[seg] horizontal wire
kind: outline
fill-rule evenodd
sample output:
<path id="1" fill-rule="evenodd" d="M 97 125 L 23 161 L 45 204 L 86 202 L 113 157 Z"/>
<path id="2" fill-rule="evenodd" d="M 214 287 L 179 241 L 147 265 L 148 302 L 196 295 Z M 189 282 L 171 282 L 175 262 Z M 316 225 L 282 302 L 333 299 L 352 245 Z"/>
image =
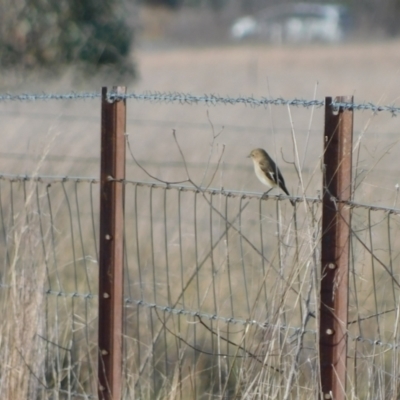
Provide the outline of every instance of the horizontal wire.
<path id="1" fill-rule="evenodd" d="M 230 324 L 247 326 L 248 325 L 256 325 L 263 329 L 270 327 L 277 328 L 281 330 L 293 331 L 293 335 L 300 334 L 303 328 L 299 327 L 271 324 L 267 322 L 262 322 L 255 320 L 250 320 L 238 319 L 231 317 L 225 317 L 213 314 L 180 308 L 173 308 L 168 306 L 164 306 L 153 303 L 149 303 L 143 300 L 138 300 L 127 297 L 123 300 L 125 304 L 134 304 L 145 307 L 156 309 L 163 312 L 167 312 L 176 315 L 183 315 L 204 318 L 210 320 L 218 320 Z M 384 342 L 379 339 L 366 338 L 360 335 L 356 336 L 352 336 L 348 331 L 348 338 L 353 341 L 364 342 L 377 346 L 387 347 L 392 350 L 400 348 L 400 343 L 392 342 L 394 343 Z M 99 297 L 97 294 L 89 293 L 67 292 L 51 290 L 46 290 L 45 294 L 54 296 L 72 298 L 94 299 Z M 306 333 L 317 334 L 316 330 L 309 329 L 304 331 Z M 0 288 L 9 288 L 12 286 L 0 283 Z"/>
<path id="2" fill-rule="evenodd" d="M 196 187 L 192 185 L 172 184 L 160 182 L 132 181 L 134 180 L 119 180 L 109 177 L 109 181 L 121 182 L 125 184 L 131 184 L 139 186 L 166 189 L 174 189 L 185 192 L 205 193 L 213 195 L 222 195 L 227 197 L 247 199 L 258 198 L 283 200 L 290 199 L 300 203 L 304 200 L 308 202 L 320 203 L 322 199 L 310 197 L 301 197 L 281 195 L 265 195 L 264 193 L 256 192 L 247 192 L 229 189 L 204 187 Z"/>
<path id="3" fill-rule="evenodd" d="M 31 93 L 12 94 L 10 93 L 0 94 L 0 102 L 17 101 L 39 101 L 62 100 L 76 100 L 93 99 L 97 99 L 101 98 L 101 93 L 97 92 L 70 92 L 68 93 Z"/>
<path id="4" fill-rule="evenodd" d="M 245 326 L 250 325 L 256 325 L 262 328 L 273 327 L 285 330 L 292 330 L 295 332 L 300 332 L 302 328 L 282 325 L 274 325 L 267 322 L 261 322 L 253 320 L 236 319 L 232 317 L 225 317 L 214 314 L 208 314 L 208 313 L 184 309 L 180 308 L 180 309 L 167 306 L 163 306 L 153 303 L 149 303 L 143 300 L 137 300 L 127 297 L 123 300 L 125 304 L 134 304 L 150 308 L 156 309 L 163 312 L 168 312 L 177 315 L 185 315 L 213 320 L 218 320 L 227 323 L 236 324 Z M 98 294 L 88 293 L 69 292 L 50 290 L 45 290 L 45 294 L 59 297 L 76 298 L 91 299 L 98 298 Z M 10 285 L 0 284 L 0 287 L 5 288 L 10 288 Z M 306 330 L 305 333 L 317 333 L 313 330 Z"/>
<path id="5" fill-rule="evenodd" d="M 348 333 L 349 338 L 353 341 L 361 342 L 365 343 L 365 342 L 375 346 L 386 347 L 391 350 L 397 349 L 400 348 L 400 343 L 393 342 L 395 343 L 384 342 L 379 339 L 374 339 L 366 338 L 362 336 L 353 336 L 349 334 Z M 359 357 L 357 358 L 361 358 L 363 357 Z"/>
<path id="6" fill-rule="evenodd" d="M 72 181 L 73 182 L 98 183 L 101 181 L 97 178 L 88 177 L 80 176 L 81 177 L 73 176 L 63 176 L 41 175 L 42 176 L 35 175 L 3 174 L 0 174 L 0 180 L 4 180 L 14 182 L 19 182 L 30 181 L 37 182 L 56 183 Z"/>
<path id="7" fill-rule="evenodd" d="M 91 299 L 96 298 L 99 296 L 97 294 L 89 293 L 68 292 L 52 290 L 51 291 L 50 289 L 45 291 L 45 294 L 60 297 L 76 298 Z"/>
<path id="8" fill-rule="evenodd" d="M 267 322 L 261 322 L 254 320 L 248 320 L 238 319 L 231 317 L 229 318 L 203 312 L 184 309 L 173 308 L 168 306 L 163 306 L 153 303 L 149 303 L 143 300 L 137 300 L 129 298 L 125 298 L 125 304 L 134 304 L 145 307 L 159 310 L 159 311 L 171 313 L 175 315 L 181 315 L 204 318 L 210 320 L 218 320 L 227 323 L 246 326 L 251 325 L 249 326 L 255 325 L 263 329 L 270 327 L 279 329 L 285 331 L 293 331 L 293 336 L 302 333 L 310 333 L 316 335 L 317 331 L 315 330 L 307 329 L 303 331 L 301 327 L 296 327 L 292 326 L 272 324 Z M 378 339 L 372 339 L 361 336 L 353 336 L 348 332 L 349 339 L 353 341 L 364 342 L 377 346 L 387 347 L 390 349 L 396 349 L 400 347 L 400 343 L 392 342 L 394 343 L 384 342 Z"/>
<path id="9" fill-rule="evenodd" d="M 44 290 L 44 294 L 49 295 L 60 297 L 78 298 L 91 299 L 96 298 L 99 296 L 97 294 L 91 293 L 68 292 L 65 292 L 61 290 L 57 290 L 47 289 L 48 290 Z M 9 289 L 15 286 L 16 285 L 12 285 L 1 283 L 0 284 L 0 288 Z"/>
<path id="10" fill-rule="evenodd" d="M 320 197 L 307 197 L 279 195 L 268 195 L 258 192 L 242 191 L 220 188 L 197 188 L 191 185 L 176 184 L 172 184 L 160 182 L 136 181 L 132 180 L 119 180 L 109 177 L 109 181 L 121 182 L 125 184 L 130 184 L 147 187 L 166 189 L 173 189 L 183 191 L 201 193 L 199 192 L 215 195 L 221 195 L 234 198 L 250 199 L 254 198 L 258 199 L 262 198 L 266 199 L 285 200 L 293 200 L 297 203 L 305 201 L 311 203 L 323 203 Z M 4 180 L 13 182 L 22 181 L 30 181 L 48 183 L 55 183 L 72 181 L 73 182 L 83 182 L 96 184 L 101 181 L 97 178 L 92 177 L 62 176 L 56 176 L 48 175 L 38 176 L 11 174 L 0 174 L 0 180 Z M 345 204 L 352 208 L 359 208 L 368 209 L 372 211 L 381 211 L 396 215 L 400 215 L 400 209 L 374 205 L 349 201 L 342 201 L 332 198 L 334 202 Z"/>
<path id="11" fill-rule="evenodd" d="M 148 308 L 152 309 L 156 309 L 160 311 L 165 312 L 171 313 L 175 315 L 183 315 L 187 316 L 198 317 L 210 320 L 217 320 L 229 324 L 248 326 L 248 325 L 252 326 L 255 325 L 259 327 L 264 329 L 269 327 L 276 328 L 283 330 L 294 331 L 294 333 L 300 332 L 302 328 L 298 327 L 289 326 L 281 324 L 273 324 L 266 322 L 260 322 L 256 320 L 251 320 L 237 319 L 233 317 L 225 317 L 214 314 L 180 308 L 175 308 L 168 306 L 163 306 L 153 303 L 149 303 L 141 299 L 137 300 L 129 298 L 125 298 L 125 304 L 134 304 Z M 316 334 L 316 330 L 305 330 L 304 333 L 311 333 Z"/>
<path id="12" fill-rule="evenodd" d="M 64 389 L 46 388 L 46 391 L 54 391 L 60 393 L 66 394 L 73 398 L 95 399 L 98 399 L 98 395 L 80 393 L 75 391 L 69 391 Z"/>
<path id="13" fill-rule="evenodd" d="M 125 299 L 125 302 L 129 304 L 133 302 L 139 305 L 151 308 L 155 308 L 160 311 L 167 312 L 177 315 L 187 315 L 195 317 L 205 318 L 209 320 L 219 320 L 226 323 L 238 324 L 243 326 L 252 325 L 256 325 L 259 327 L 264 329 L 270 327 L 279 329 L 285 331 L 294 331 L 293 336 L 302 332 L 302 327 L 296 327 L 281 325 L 271 324 L 267 322 L 261 322 L 254 320 L 243 320 L 231 318 L 221 317 L 214 314 L 209 314 L 202 312 L 193 311 L 182 309 L 173 309 L 167 306 L 160 306 L 153 303 L 148 303 L 142 300 Z M 356 336 L 353 336 L 348 333 L 349 339 L 353 341 L 364 342 L 377 346 L 387 347 L 392 350 L 400 347 L 400 343 L 392 342 L 394 343 L 384 342 L 378 339 L 374 339 L 366 338 L 360 335 Z M 307 329 L 303 331 L 305 333 L 318 334 L 316 330 Z"/>
<path id="14" fill-rule="evenodd" d="M 322 100 L 308 100 L 295 98 L 293 99 L 284 99 L 280 97 L 276 98 L 269 98 L 265 97 L 257 98 L 250 96 L 243 96 L 237 97 L 214 95 L 215 94 L 205 95 L 195 95 L 187 93 L 169 92 L 164 93 L 160 92 L 145 92 L 140 94 L 136 93 L 119 94 L 110 92 L 109 97 L 111 101 L 127 99 L 132 99 L 142 101 L 148 101 L 154 103 L 174 103 L 191 105 L 196 104 L 216 105 L 218 104 L 231 105 L 242 104 L 248 106 L 255 107 L 271 105 L 287 105 L 300 106 L 308 108 L 313 106 L 322 107 L 326 103 Z"/>
<path id="15" fill-rule="evenodd" d="M 325 100 L 310 100 L 294 98 L 292 99 L 285 99 L 280 97 L 274 98 L 269 98 L 265 97 L 257 98 L 251 96 L 235 97 L 215 95 L 195 95 L 187 93 L 147 91 L 143 93 L 135 93 L 135 92 L 123 94 L 112 92 L 107 93 L 108 100 L 111 101 L 130 99 L 141 101 L 148 101 L 154 103 L 174 103 L 190 105 L 197 104 L 215 105 L 219 104 L 230 105 L 240 104 L 252 107 L 256 107 L 272 105 L 285 105 L 309 108 L 310 107 L 321 107 L 325 105 Z M 32 93 L 12 94 L 10 93 L 0 94 L 0 102 L 19 101 L 36 101 L 65 100 L 84 100 L 101 99 L 101 92 L 70 92 L 68 93 Z M 393 105 L 379 105 L 368 102 L 361 103 L 341 102 L 332 101 L 330 105 L 334 109 L 348 109 L 377 112 L 389 112 L 393 116 L 397 116 L 400 112 L 400 108 Z"/>

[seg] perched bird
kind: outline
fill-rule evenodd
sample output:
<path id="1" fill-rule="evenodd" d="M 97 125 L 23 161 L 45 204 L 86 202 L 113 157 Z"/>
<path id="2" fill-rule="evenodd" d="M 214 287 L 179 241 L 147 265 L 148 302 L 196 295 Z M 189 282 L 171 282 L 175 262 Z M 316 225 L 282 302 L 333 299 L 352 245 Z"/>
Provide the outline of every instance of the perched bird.
<path id="1" fill-rule="evenodd" d="M 266 193 L 273 188 L 278 187 L 287 195 L 290 196 L 290 195 L 285 185 L 284 179 L 279 169 L 275 163 L 265 150 L 260 148 L 252 150 L 248 157 L 252 159 L 254 166 L 255 173 L 258 179 L 265 185 L 270 188 Z M 291 200 L 292 205 L 295 206 L 295 201 Z"/>

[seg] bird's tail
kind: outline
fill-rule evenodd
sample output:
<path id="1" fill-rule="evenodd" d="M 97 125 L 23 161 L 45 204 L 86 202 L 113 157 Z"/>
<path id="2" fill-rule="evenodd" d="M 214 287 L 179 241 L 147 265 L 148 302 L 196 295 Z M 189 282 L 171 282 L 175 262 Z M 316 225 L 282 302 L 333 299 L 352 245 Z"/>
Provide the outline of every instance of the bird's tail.
<path id="1" fill-rule="evenodd" d="M 285 185 L 280 182 L 280 188 L 284 191 L 286 195 L 290 197 L 290 194 Z M 292 199 L 290 199 L 291 204 L 294 206 L 295 206 L 295 201 Z"/>

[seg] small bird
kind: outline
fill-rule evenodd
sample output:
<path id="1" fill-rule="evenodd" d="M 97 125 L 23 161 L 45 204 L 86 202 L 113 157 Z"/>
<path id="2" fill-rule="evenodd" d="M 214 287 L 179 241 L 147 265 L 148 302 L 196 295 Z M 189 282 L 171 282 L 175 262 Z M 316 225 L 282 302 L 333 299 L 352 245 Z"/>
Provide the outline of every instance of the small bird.
<path id="1" fill-rule="evenodd" d="M 262 183 L 270 188 L 266 193 L 268 193 L 272 188 L 279 187 L 286 195 L 290 196 L 290 195 L 285 185 L 284 179 L 279 169 L 275 163 L 265 150 L 260 148 L 258 148 L 251 151 L 250 155 L 248 157 L 252 159 L 254 166 L 255 173 L 257 177 Z M 290 200 L 293 206 L 295 205 L 295 201 Z"/>

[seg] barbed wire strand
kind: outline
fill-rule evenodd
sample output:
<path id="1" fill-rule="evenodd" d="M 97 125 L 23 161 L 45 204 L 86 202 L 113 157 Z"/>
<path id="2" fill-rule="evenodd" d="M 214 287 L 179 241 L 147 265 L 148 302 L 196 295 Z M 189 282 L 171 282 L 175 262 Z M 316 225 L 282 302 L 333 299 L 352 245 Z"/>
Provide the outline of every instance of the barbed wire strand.
<path id="1" fill-rule="evenodd" d="M 136 299 L 125 297 L 124 302 L 128 307 L 132 304 L 150 309 L 154 309 L 174 315 L 179 315 L 203 318 L 212 321 L 218 320 L 227 324 L 246 326 L 256 326 L 263 329 L 267 328 L 277 328 L 284 331 L 292 331 L 294 336 L 302 331 L 301 327 L 279 324 L 272 324 L 266 321 L 248 320 L 237 318 L 221 316 L 220 315 L 181 308 L 174 308 L 170 306 L 161 305 L 149 302 L 142 299 Z M 367 338 L 360 335 L 355 336 L 348 333 L 350 339 L 354 341 L 363 342 L 378 346 L 385 346 L 391 349 L 395 349 L 400 348 L 400 343 L 394 342 L 392 343 L 383 341 L 379 339 Z M 80 298 L 88 300 L 98 298 L 98 295 L 94 293 L 89 293 L 67 292 L 51 290 L 46 290 L 45 294 L 59 297 L 74 298 Z M 302 332 L 316 335 L 318 330 L 307 329 Z M 378 314 L 375 314 L 360 318 L 361 321 L 376 317 Z M 394 312 L 398 309 L 391 309 L 379 313 L 379 315 L 385 314 L 390 312 Z M 11 288 L 11 285 L 0 283 L 0 288 Z M 349 325 L 354 323 L 358 321 L 350 321 Z"/>
<path id="2" fill-rule="evenodd" d="M 197 95 L 187 93 L 146 91 L 142 93 L 135 93 L 117 94 L 112 92 L 108 93 L 108 101 L 128 100 L 147 101 L 153 103 L 177 103 L 183 105 L 205 104 L 214 106 L 219 104 L 228 105 L 235 105 L 240 104 L 252 107 L 265 107 L 270 105 L 281 106 L 290 106 L 310 108 L 311 107 L 322 107 L 326 104 L 324 100 L 311 100 L 295 98 L 291 99 L 285 99 L 280 97 L 274 98 L 263 97 L 257 98 L 250 96 L 241 96 L 237 97 L 223 96 L 213 94 Z M 62 100 L 95 100 L 101 98 L 101 92 L 70 92 L 68 93 L 30 93 L 12 94 L 10 93 L 0 94 L 0 102 L 8 102 L 17 101 L 22 102 Z M 339 102 L 332 101 L 331 106 L 335 109 L 352 109 L 358 111 L 387 112 L 396 117 L 400 112 L 400 108 L 393 105 L 381 105 L 368 102 L 359 103 Z"/>

